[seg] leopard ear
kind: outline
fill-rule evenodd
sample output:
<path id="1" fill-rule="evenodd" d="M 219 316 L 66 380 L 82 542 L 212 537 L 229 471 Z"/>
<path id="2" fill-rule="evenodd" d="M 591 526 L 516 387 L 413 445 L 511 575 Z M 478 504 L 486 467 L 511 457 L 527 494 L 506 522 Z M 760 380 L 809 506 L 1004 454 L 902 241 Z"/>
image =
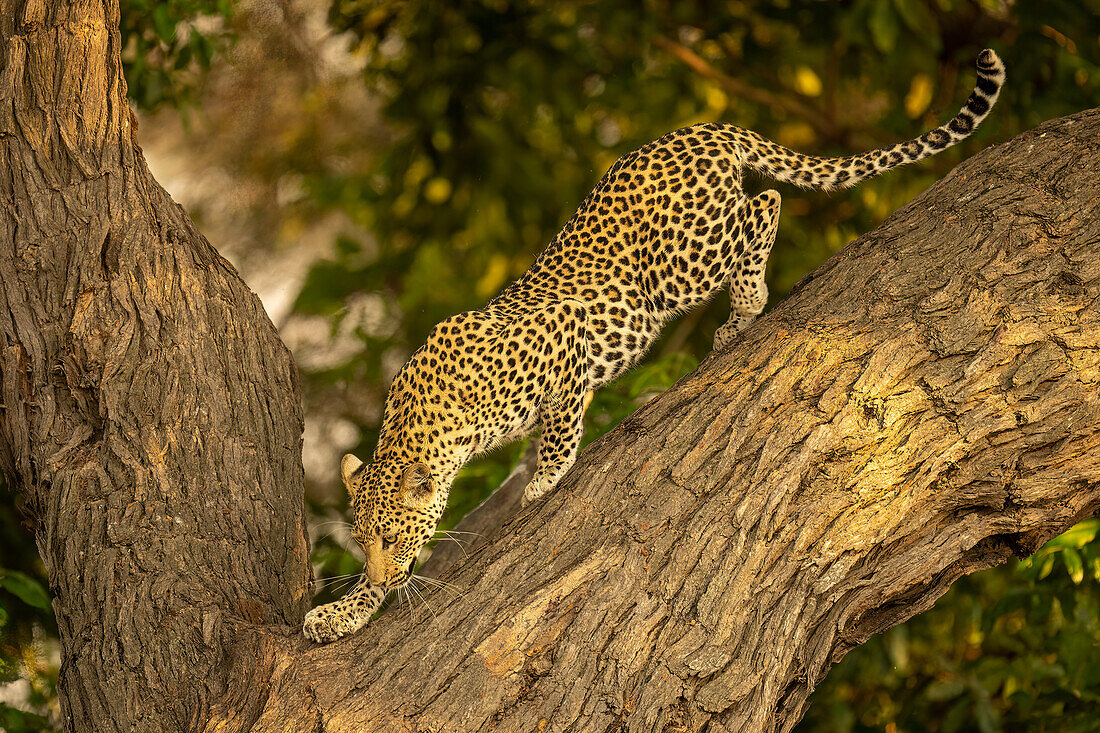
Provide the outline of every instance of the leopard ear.
<path id="1" fill-rule="evenodd" d="M 341 475 L 345 485 L 349 484 L 352 476 L 364 463 L 354 455 L 349 453 L 343 456 L 341 463 Z"/>
<path id="2" fill-rule="evenodd" d="M 427 507 L 434 497 L 434 484 L 429 466 L 421 461 L 412 464 L 403 471 L 401 486 L 401 497 L 403 502 L 411 508 L 422 509 Z"/>

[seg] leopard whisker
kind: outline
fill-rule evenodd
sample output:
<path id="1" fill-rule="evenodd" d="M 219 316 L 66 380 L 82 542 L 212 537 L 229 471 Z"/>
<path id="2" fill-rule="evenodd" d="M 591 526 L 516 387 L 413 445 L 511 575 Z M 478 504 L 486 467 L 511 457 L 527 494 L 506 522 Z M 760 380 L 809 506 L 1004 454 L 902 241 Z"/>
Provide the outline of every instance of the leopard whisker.
<path id="1" fill-rule="evenodd" d="M 466 551 L 465 545 L 453 536 L 451 532 L 447 532 L 447 537 L 453 541 L 459 544 L 463 551 L 464 555 L 468 557 L 468 553 Z M 472 540 L 467 541 L 472 543 Z"/>
<path id="2" fill-rule="evenodd" d="M 438 616 L 431 605 L 416 586 L 414 582 L 409 582 L 406 587 L 412 590 L 428 608 L 431 612 L 436 623 L 438 623 Z"/>
<path id="3" fill-rule="evenodd" d="M 398 588 L 398 594 L 399 598 L 403 598 L 409 609 L 410 616 L 412 616 L 415 622 L 416 615 L 415 612 L 416 610 L 409 596 L 408 590 L 404 588 Z"/>
<path id="4" fill-rule="evenodd" d="M 432 586 L 444 589 L 454 593 L 461 597 L 465 597 L 466 593 L 461 590 L 456 586 L 438 579 L 425 576 L 413 575 L 412 577 L 420 581 L 428 584 Z"/>
<path id="5" fill-rule="evenodd" d="M 353 585 L 356 581 L 356 577 L 347 577 L 343 578 L 329 586 L 329 590 L 335 592 L 342 592 Z"/>
<path id="6" fill-rule="evenodd" d="M 352 577 L 357 577 L 361 575 L 363 571 L 357 571 L 352 573 L 344 574 L 333 576 L 327 576 L 323 578 L 318 578 L 313 581 L 315 582 L 328 581 L 347 578 Z"/>
<path id="7" fill-rule="evenodd" d="M 335 576 L 331 578 L 317 578 L 313 579 L 313 588 L 318 589 L 323 588 L 327 586 L 331 586 L 331 584 L 341 582 L 348 579 L 353 576 Z"/>
<path id="8" fill-rule="evenodd" d="M 352 527 L 351 523 L 343 520 L 330 520 L 328 521 L 320 522 L 313 525 L 312 526 L 314 529 L 334 524 L 343 526 L 348 528 Z"/>
<path id="9" fill-rule="evenodd" d="M 433 538 L 440 541 L 447 540 L 453 542 L 459 546 L 465 557 L 469 557 L 465 547 L 461 541 L 455 538 L 447 536 L 441 536 Z"/>

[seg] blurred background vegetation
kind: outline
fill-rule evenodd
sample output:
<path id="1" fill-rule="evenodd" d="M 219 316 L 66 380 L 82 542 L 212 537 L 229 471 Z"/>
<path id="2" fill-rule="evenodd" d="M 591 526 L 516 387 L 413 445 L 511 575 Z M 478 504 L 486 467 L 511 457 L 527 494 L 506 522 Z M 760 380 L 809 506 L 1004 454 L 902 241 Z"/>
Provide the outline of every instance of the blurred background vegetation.
<path id="1" fill-rule="evenodd" d="M 359 562 L 340 521 L 347 505 L 335 468 L 346 450 L 370 457 L 388 381 L 437 320 L 480 305 L 526 268 L 616 157 L 674 128 L 706 120 L 728 120 L 807 153 L 844 154 L 907 138 L 953 116 L 973 85 L 973 59 L 984 46 L 996 48 L 1008 66 L 1008 83 L 995 111 L 973 138 L 931 160 L 833 195 L 783 187 L 783 222 L 767 276 L 775 303 L 808 271 L 978 150 L 1048 119 L 1100 105 L 1100 0 L 773 0 L 762 2 L 643 0 L 168 0 L 121 0 L 125 71 L 132 103 L 142 116 L 139 137 L 154 173 L 263 299 L 300 365 L 307 416 L 305 456 L 318 577 L 356 571 Z M 837 665 L 814 695 L 801 731 L 1100 731 L 1100 523 L 1090 519 L 1029 558 L 962 579 L 930 611 L 858 648 Z M 45 575 L 7 488 L 0 492 L 0 730 L 49 730 L 58 725 L 55 689 L 58 644 Z M 728 306 L 722 299 L 671 326 L 649 361 L 597 395 L 587 419 L 590 441 L 697 365 Z M 503 479 L 523 446 L 511 446 L 467 467 L 454 488 L 446 525 L 453 524 Z"/>

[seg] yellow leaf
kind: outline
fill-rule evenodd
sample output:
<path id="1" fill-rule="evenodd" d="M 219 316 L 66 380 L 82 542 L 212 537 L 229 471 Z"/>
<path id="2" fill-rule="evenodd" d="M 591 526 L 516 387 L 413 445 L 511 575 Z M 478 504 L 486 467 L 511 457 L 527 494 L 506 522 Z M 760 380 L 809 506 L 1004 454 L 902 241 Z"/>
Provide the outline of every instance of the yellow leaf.
<path id="1" fill-rule="evenodd" d="M 425 185 L 423 191 L 425 200 L 432 204 L 440 204 L 444 202 L 449 198 L 452 191 L 452 185 L 450 181 L 445 178 L 439 177 L 431 178 Z"/>
<path id="2" fill-rule="evenodd" d="M 406 170 L 404 177 L 404 183 L 407 188 L 414 188 L 430 174 L 432 170 L 432 164 L 427 158 L 421 157 L 414 161 Z"/>
<path id="3" fill-rule="evenodd" d="M 394 215 L 400 218 L 407 216 L 415 207 L 416 200 L 414 192 L 405 191 L 395 200 L 391 210 Z"/>
<path id="4" fill-rule="evenodd" d="M 908 115 L 914 119 L 926 111 L 932 99 L 933 89 L 932 81 L 929 75 L 921 73 L 913 77 L 909 91 L 905 98 L 905 107 Z"/>
<path id="5" fill-rule="evenodd" d="M 300 239 L 304 230 L 304 223 L 300 218 L 292 216 L 288 216 L 283 219 L 279 228 L 279 240 L 286 242 L 293 242 Z"/>
<path id="6" fill-rule="evenodd" d="M 805 148 L 811 146 L 815 141 L 816 137 L 812 126 L 805 122 L 799 121 L 795 122 L 791 122 L 780 125 L 777 137 L 784 145 L 797 149 Z"/>
<path id="7" fill-rule="evenodd" d="M 798 92 L 804 95 L 814 97 L 820 95 L 822 90 L 822 82 L 816 73 L 810 68 L 806 66 L 798 66 L 796 70 L 795 79 L 795 86 Z"/>
<path id="8" fill-rule="evenodd" d="M 435 148 L 441 152 L 447 152 L 452 146 L 452 137 L 446 130 L 436 130 L 432 135 L 432 143 Z"/>
<path id="9" fill-rule="evenodd" d="M 718 111 L 724 110 L 728 103 L 728 98 L 724 91 L 714 85 L 707 85 L 705 93 L 705 98 L 708 108 Z"/>

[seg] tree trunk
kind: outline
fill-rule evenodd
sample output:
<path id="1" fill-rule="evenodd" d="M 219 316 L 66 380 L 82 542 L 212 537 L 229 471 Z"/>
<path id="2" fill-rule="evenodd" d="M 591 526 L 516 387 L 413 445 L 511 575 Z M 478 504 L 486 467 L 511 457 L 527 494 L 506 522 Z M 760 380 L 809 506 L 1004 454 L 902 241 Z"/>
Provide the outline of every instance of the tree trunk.
<path id="1" fill-rule="evenodd" d="M 60 689 L 63 714 L 71 730 L 182 730 L 205 721 L 209 704 L 226 693 L 225 633 L 240 624 L 299 624 L 308 604 L 308 546 L 303 521 L 302 420 L 296 368 L 257 299 L 150 175 L 136 144 L 120 63 L 117 1 L 57 2 L 0 0 L 0 371 L 0 458 L 7 478 L 36 524 L 38 548 L 48 571 L 63 650 Z"/>
<path id="2" fill-rule="evenodd" d="M 526 511 L 443 577 L 460 591 L 426 594 L 431 608 L 392 611 L 353 637 L 318 648 L 299 635 L 310 571 L 302 521 L 301 418 L 294 366 L 255 298 L 149 175 L 135 143 L 120 73 L 116 4 L 0 0 L 0 392 L 0 452 L 6 474 L 37 523 L 39 547 L 49 571 L 63 646 L 62 705 L 72 730 L 345 731 L 790 730 L 829 666 L 867 638 L 929 607 L 958 576 L 1019 556 L 1100 507 L 1100 145 L 1100 109 L 1056 120 L 976 157 L 820 268 L 738 341 L 588 449 L 555 493 Z"/>

